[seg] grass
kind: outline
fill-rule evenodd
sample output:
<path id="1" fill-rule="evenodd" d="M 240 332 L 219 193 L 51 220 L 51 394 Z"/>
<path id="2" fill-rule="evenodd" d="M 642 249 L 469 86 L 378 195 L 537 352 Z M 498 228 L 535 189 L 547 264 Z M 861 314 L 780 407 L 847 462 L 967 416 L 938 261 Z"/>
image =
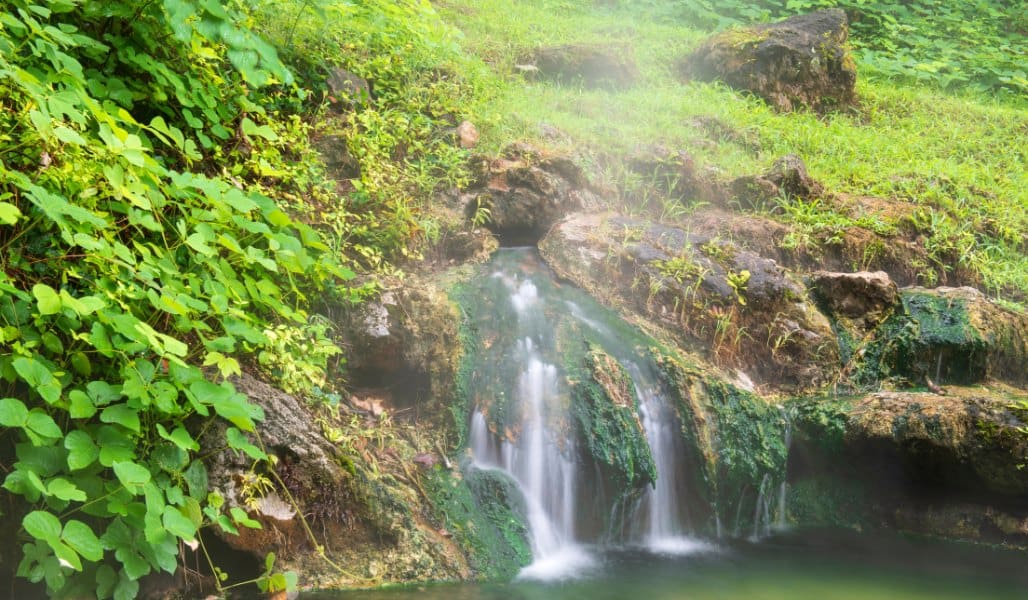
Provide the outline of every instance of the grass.
<path id="1" fill-rule="evenodd" d="M 673 65 L 712 31 L 656 17 L 654 3 L 618 3 L 606 8 L 571 0 L 529 0 L 513 3 L 490 0 L 449 0 L 437 4 L 442 17 L 464 32 L 463 47 L 477 58 L 482 91 L 473 112 L 483 135 L 483 150 L 496 151 L 511 140 L 524 139 L 580 155 L 598 176 L 619 179 L 619 159 L 654 144 L 690 152 L 699 167 L 715 167 L 725 179 L 764 171 L 774 159 L 790 152 L 802 156 L 811 174 L 833 191 L 909 202 L 908 208 L 880 216 L 884 231 L 903 224 L 919 232 L 937 267 L 948 270 L 958 267 L 976 274 L 982 286 L 993 295 L 1024 301 L 1028 296 L 1028 238 L 1028 172 L 1024 140 L 1028 131 L 1028 99 L 1008 95 L 999 100 L 979 92 L 945 93 L 936 88 L 910 86 L 862 75 L 857 88 L 861 103 L 856 109 L 821 117 L 811 113 L 777 114 L 760 100 L 718 84 L 679 82 Z M 641 70 L 640 83 L 624 91 L 598 90 L 524 79 L 514 67 L 539 46 L 595 41 L 630 46 Z M 842 215 L 826 202 L 812 216 L 843 225 L 858 218 Z M 712 132 L 697 117 L 718 119 L 720 132 Z M 566 135 L 546 138 L 544 123 Z"/>

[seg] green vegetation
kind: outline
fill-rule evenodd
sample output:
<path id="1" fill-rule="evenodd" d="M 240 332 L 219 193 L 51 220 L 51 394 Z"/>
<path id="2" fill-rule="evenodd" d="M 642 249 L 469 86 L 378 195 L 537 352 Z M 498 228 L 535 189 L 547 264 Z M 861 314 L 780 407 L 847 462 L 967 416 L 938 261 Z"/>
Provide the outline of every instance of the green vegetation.
<path id="1" fill-rule="evenodd" d="M 468 184 L 467 152 L 454 142 L 453 128 L 469 115 L 480 126 L 486 153 L 522 138 L 578 154 L 596 177 L 617 183 L 619 208 L 678 219 L 697 206 L 692 199 L 644 194 L 664 181 L 632 181 L 624 160 L 642 144 L 689 150 L 698 168 L 715 167 L 723 178 L 759 172 L 776 157 L 794 151 L 832 191 L 909 202 L 903 210 L 856 215 L 835 204 L 784 199 L 766 209 L 795 226 L 794 247 L 838 244 L 840 231 L 857 224 L 887 236 L 903 231 L 923 243 L 931 263 L 919 266 L 923 281 L 934 284 L 956 269 L 973 274 L 990 293 L 1024 302 L 1028 288 L 1028 170 L 1025 166 L 1024 8 L 1006 2 L 840 2 L 854 15 L 853 43 L 863 70 L 859 108 L 825 116 L 774 113 L 760 102 L 720 86 L 678 83 L 673 65 L 714 28 L 826 5 L 821 1 L 695 2 L 548 0 L 438 2 L 447 26 L 426 0 L 160 0 L 10 0 L 0 7 L 0 453 L 8 511 L 23 556 L 16 574 L 60 597 L 134 598 L 142 576 L 178 570 L 187 547 L 207 556 L 200 530 L 258 526 L 248 513 L 210 488 L 198 440 L 220 420 L 227 424 L 224 446 L 253 458 L 255 474 L 275 471 L 256 431 L 262 410 L 234 388 L 232 377 L 253 371 L 311 402 L 338 404 L 342 372 L 338 334 L 324 315 L 374 296 L 380 277 L 398 275 L 440 237 L 443 225 L 430 202 L 439 191 Z M 641 67 L 641 83 L 623 91 L 591 90 L 523 79 L 517 66 L 538 46 L 579 41 L 629 45 Z M 779 417 L 771 407 L 754 414 L 748 393 L 707 382 L 720 427 L 740 445 L 722 448 L 730 475 L 749 482 L 780 467 Z M 524 536 L 505 515 L 486 515 L 498 528 L 488 548 L 507 543 L 510 561 L 479 567 L 495 575 L 525 561 Z M 295 584 L 270 558 L 256 581 L 239 582 L 209 563 L 221 591 L 247 582 L 271 592 Z M 464 367 L 457 387 L 466 401 L 485 384 Z M 445 516 L 464 543 L 477 544 L 460 511 Z M 700 276 L 691 266 L 667 261 L 664 275 L 683 280 Z M 739 304 L 745 303 L 748 272 L 740 271 L 730 279 Z M 490 419 L 502 423 L 508 400 L 499 396 Z M 353 428 L 337 431 L 339 443 L 360 437 Z M 473 224 L 488 220 L 488 208 L 478 207 Z M 926 87 L 895 87 L 896 80 L 926 83 Z M 544 122 L 567 136 L 543 134 Z M 467 494 L 453 501 L 470 511 Z M 639 460 L 633 474 L 653 469 Z"/>
<path id="2" fill-rule="evenodd" d="M 882 323 L 859 357 L 855 358 L 856 365 L 850 380 L 858 389 L 876 389 L 882 381 L 891 377 L 901 377 L 918 386 L 925 385 L 925 377 L 956 383 L 972 383 L 982 380 L 986 371 L 986 356 L 989 346 L 971 323 L 966 304 L 963 300 L 916 292 L 902 293 L 903 310 L 898 310 Z"/>
<path id="3" fill-rule="evenodd" d="M 487 580 L 508 580 L 532 560 L 525 520 L 524 500 L 514 481 L 501 471 L 470 469 L 462 479 L 437 466 L 428 476 L 426 486 L 444 527 L 468 553 L 472 567 Z"/>
<path id="4" fill-rule="evenodd" d="M 589 344 L 576 352 L 570 349 L 565 351 L 566 368 L 571 384 L 571 411 L 578 425 L 578 438 L 588 450 L 588 454 L 604 472 L 604 481 L 612 483 L 615 489 L 629 494 L 656 480 L 656 468 L 639 417 L 639 400 L 629 374 L 617 360 L 597 345 Z"/>
<path id="5" fill-rule="evenodd" d="M 200 528 L 215 527 L 231 532 L 258 524 L 209 489 L 197 439 L 215 417 L 232 423 L 224 443 L 263 464 L 267 459 L 254 429 L 263 414 L 226 379 L 247 369 L 258 370 L 290 392 L 311 396 L 340 367 L 330 324 L 315 314 L 315 306 L 357 303 L 375 290 L 374 280 L 357 275 L 392 270 L 391 261 L 417 255 L 434 230 L 422 202 L 435 187 L 464 182 L 463 154 L 442 134 L 466 88 L 446 64 L 457 48 L 440 37 L 446 30 L 425 4 L 378 2 L 222 2 L 183 0 L 129 2 L 13 0 L 0 9 L 0 338 L 0 422 L 4 427 L 4 489 L 23 499 L 19 540 L 24 556 L 17 573 L 61 596 L 133 598 L 144 574 L 177 571 L 182 544 L 197 549 Z M 374 81 L 374 93 L 361 104 L 334 106 L 324 92 L 327 68 L 338 64 Z M 332 136 L 342 137 L 336 152 L 348 153 L 359 172 L 349 178 L 328 171 L 316 147 Z M 296 580 L 269 569 L 256 583 L 272 591 Z M 211 564 L 223 589 L 238 584 Z"/>
<path id="6" fill-rule="evenodd" d="M 1028 287 L 1028 257 L 1022 232 L 1028 231 L 1028 167 L 1021 139 L 1028 123 L 1025 89 L 1016 75 L 1005 82 L 969 72 L 1010 69 L 991 60 L 1024 64 L 1023 9 L 1006 2 L 841 2 L 865 12 L 850 35 L 859 64 L 858 107 L 822 117 L 811 113 L 777 113 L 759 100 L 717 84 L 680 83 L 675 66 L 716 27 L 803 11 L 828 2 L 716 2 L 541 0 L 516 2 L 450 0 L 442 4 L 442 14 L 466 33 L 465 46 L 482 58 L 489 71 L 476 70 L 483 90 L 474 109 L 485 149 L 496 150 L 513 139 L 529 139 L 579 155 L 598 180 L 614 183 L 621 194 L 613 207 L 631 213 L 642 211 L 670 221 L 697 207 L 696 199 L 653 191 L 668 182 L 630 172 L 627 159 L 639 151 L 658 146 L 690 153 L 700 174 L 710 167 L 724 180 L 765 171 L 774 159 L 793 152 L 802 157 L 812 175 L 833 192 L 855 196 L 876 196 L 894 203 L 891 208 L 852 209 L 839 202 L 783 200 L 771 213 L 797 230 L 788 238 L 793 247 L 815 249 L 841 243 L 840 231 L 855 226 L 915 240 L 927 250 L 927 259 L 912 265 L 924 284 L 946 283 L 959 270 L 992 295 L 1023 301 Z M 517 67 L 538 47 L 570 43 L 597 43 L 631 48 L 642 76 L 635 86 L 618 92 L 528 80 Z M 948 81 L 949 95 L 930 85 L 896 85 L 883 61 L 895 55 L 895 69 L 913 60 L 898 49 L 914 37 L 901 37 L 907 29 L 932 38 L 933 43 L 958 45 L 970 52 L 938 77 L 964 72 L 984 89 Z M 917 55 L 936 61 L 958 60 L 927 46 L 918 46 Z M 908 70 L 920 79 L 930 72 L 912 63 Z"/>
<path id="7" fill-rule="evenodd" d="M 1025 70 L 1024 58 L 1028 53 L 1024 35 L 1028 27 L 1028 11 L 1021 2 L 998 0 L 957 3 L 934 0 L 918 0 L 911 2 L 860 0 L 789 0 L 664 2 L 627 0 L 621 4 L 646 6 L 658 18 L 683 20 L 698 25 L 716 28 L 778 19 L 823 8 L 843 8 L 851 21 L 852 43 L 862 67 L 878 78 L 928 84 L 952 90 L 964 87 L 976 91 L 994 91 L 1011 95 L 1028 93 L 1028 74 Z"/>

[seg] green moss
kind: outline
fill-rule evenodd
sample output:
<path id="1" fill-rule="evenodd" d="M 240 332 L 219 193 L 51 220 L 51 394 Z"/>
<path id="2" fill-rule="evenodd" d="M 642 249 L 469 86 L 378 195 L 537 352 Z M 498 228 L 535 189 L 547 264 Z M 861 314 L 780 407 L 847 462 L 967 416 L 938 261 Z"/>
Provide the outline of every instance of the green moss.
<path id="1" fill-rule="evenodd" d="M 848 423 L 848 413 L 853 403 L 853 398 L 804 398 L 792 402 L 789 406 L 793 427 L 794 436 L 806 445 L 816 448 L 818 455 L 828 457 L 839 456 L 842 451 Z"/>
<path id="2" fill-rule="evenodd" d="M 737 49 L 741 48 L 752 47 L 768 39 L 770 33 L 765 30 L 760 30 L 753 28 L 735 28 L 723 32 L 717 35 L 713 42 L 717 45 L 725 45 Z"/>
<path id="3" fill-rule="evenodd" d="M 745 529 L 752 524 L 753 504 L 766 477 L 774 487 L 784 480 L 787 455 L 785 440 L 786 419 L 782 411 L 753 394 L 740 389 L 706 373 L 697 367 L 689 365 L 674 353 L 664 349 L 654 349 L 656 361 L 661 370 L 668 389 L 676 401 L 683 422 L 683 437 L 701 466 L 705 495 L 722 521 Z"/>
<path id="4" fill-rule="evenodd" d="M 591 458 L 600 468 L 608 482 L 627 493 L 654 481 L 656 477 L 655 465 L 638 416 L 639 412 L 638 398 L 629 375 L 618 361 L 594 344 L 580 344 L 581 350 L 579 358 L 566 366 L 571 384 L 571 411 L 578 430 L 578 436 Z"/>
<path id="5" fill-rule="evenodd" d="M 462 448 L 467 444 L 468 428 L 468 417 L 472 395 L 472 379 L 474 372 L 474 362 L 471 358 L 480 355 L 480 341 L 473 328 L 462 303 L 467 297 L 467 290 L 463 284 L 456 284 L 449 292 L 450 298 L 461 307 L 462 317 L 459 321 L 458 330 L 458 339 L 460 346 L 460 357 L 455 375 L 454 390 L 454 397 L 448 406 L 453 420 L 453 425 L 456 435 L 455 448 Z"/>
<path id="6" fill-rule="evenodd" d="M 458 334 L 463 350 L 457 369 L 456 399 L 449 407 L 456 422 L 460 447 L 466 444 L 468 415 L 472 406 L 478 406 L 485 412 L 492 427 L 501 431 L 517 424 L 520 416 L 515 395 L 518 367 L 517 361 L 508 359 L 514 352 L 510 349 L 518 342 L 513 335 L 517 317 L 510 304 L 508 291 L 490 278 L 477 277 L 472 281 L 456 285 L 450 291 L 450 296 L 460 309 L 461 317 Z"/>
<path id="7" fill-rule="evenodd" d="M 470 469 L 464 477 L 437 466 L 427 474 L 425 488 L 432 500 L 437 518 L 466 554 L 470 565 L 481 580 L 508 580 L 531 561 L 531 552 L 524 517 L 525 513 L 524 500 L 515 483 L 500 471 Z"/>
<path id="8" fill-rule="evenodd" d="M 787 454 L 784 441 L 786 421 L 781 411 L 755 395 L 712 377 L 708 377 L 702 382 L 707 395 L 706 404 L 713 416 L 717 434 L 716 445 L 719 462 L 719 494 L 725 502 L 730 502 L 744 493 L 748 489 L 755 493 L 765 475 L 770 475 L 776 483 L 784 480 Z"/>
<path id="9" fill-rule="evenodd" d="M 904 378 L 911 382 L 922 383 L 925 376 L 949 383 L 971 383 L 979 381 L 986 376 L 986 343 L 971 322 L 965 301 L 959 298 L 949 298 L 933 294 L 912 291 L 901 293 L 903 310 L 897 311 L 879 326 L 872 341 L 864 347 L 862 359 L 850 379 L 857 389 L 874 389 L 882 380 L 892 377 Z"/>

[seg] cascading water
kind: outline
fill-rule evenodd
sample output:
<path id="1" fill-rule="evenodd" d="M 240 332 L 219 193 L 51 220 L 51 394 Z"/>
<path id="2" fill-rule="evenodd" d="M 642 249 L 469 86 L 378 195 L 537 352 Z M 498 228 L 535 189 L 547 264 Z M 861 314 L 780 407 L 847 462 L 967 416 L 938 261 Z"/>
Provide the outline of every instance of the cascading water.
<path id="1" fill-rule="evenodd" d="M 523 578 L 556 579 L 573 575 L 592 564 L 592 559 L 575 540 L 576 468 L 571 457 L 572 450 L 550 425 L 560 421 L 559 377 L 557 367 L 544 361 L 537 346 L 540 336 L 539 325 L 546 322 L 538 301 L 538 290 L 530 280 L 520 280 L 509 273 L 497 272 L 494 277 L 503 281 L 511 292 L 510 301 L 517 315 L 518 339 L 514 358 L 519 366 L 516 395 L 522 430 L 515 441 L 501 440 L 498 447 L 493 443 L 484 415 L 477 409 L 473 415 L 468 437 L 476 464 L 483 467 L 502 468 L 518 482 L 525 497 L 534 561 L 520 573 Z"/>
<path id="2" fill-rule="evenodd" d="M 646 340 L 572 288 L 556 285 L 533 252 L 507 249 L 497 256 L 498 270 L 478 285 L 476 299 L 483 304 L 476 323 L 484 342 L 467 440 L 475 467 L 501 469 L 519 484 L 525 499 L 525 518 L 529 528 L 533 562 L 521 572 L 521 578 L 560 579 L 585 571 L 594 561 L 584 544 L 601 541 L 637 545 L 662 554 L 685 554 L 710 547 L 689 536 L 681 427 L 674 408 L 662 392 L 659 376 L 646 351 Z M 569 382 L 566 363 L 570 349 L 587 347 L 601 347 L 625 370 L 633 386 L 634 398 L 626 398 L 640 438 L 644 437 L 656 476 L 653 485 L 638 483 L 632 489 L 612 489 L 586 447 L 591 431 L 578 429 L 581 425 L 571 413 L 570 387 L 583 382 Z M 561 338 L 557 331 L 578 333 Z"/>
<path id="3" fill-rule="evenodd" d="M 660 393 L 659 388 L 652 384 L 637 365 L 629 363 L 627 368 L 633 379 L 639 402 L 641 420 L 654 461 L 657 477 L 653 486 L 647 490 L 643 499 L 647 521 L 642 541 L 645 547 L 653 551 L 666 554 L 685 554 L 707 549 L 710 545 L 685 535 L 686 530 L 681 517 L 684 506 L 679 491 L 682 484 L 678 476 L 678 463 L 680 432 L 677 418 L 667 401 Z"/>
<path id="4" fill-rule="evenodd" d="M 635 516 L 637 521 L 644 521 L 642 525 L 637 524 L 635 531 L 642 545 L 652 551 L 664 554 L 685 554 L 709 549 L 710 545 L 687 535 L 688 529 L 682 517 L 686 507 L 682 492 L 684 484 L 680 477 L 681 433 L 678 418 L 662 391 L 655 375 L 639 366 L 634 356 L 630 356 L 623 342 L 607 327 L 586 315 L 580 306 L 568 301 L 569 312 L 578 320 L 588 327 L 611 347 L 622 349 L 624 364 L 631 377 L 639 403 L 640 418 L 655 466 L 656 480 L 646 491 Z"/>

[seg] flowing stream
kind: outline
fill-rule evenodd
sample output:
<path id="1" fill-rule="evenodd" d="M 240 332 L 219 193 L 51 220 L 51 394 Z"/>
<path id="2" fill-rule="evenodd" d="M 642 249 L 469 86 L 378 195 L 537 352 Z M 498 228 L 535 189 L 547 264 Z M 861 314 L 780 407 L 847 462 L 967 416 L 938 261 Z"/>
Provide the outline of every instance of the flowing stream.
<path id="1" fill-rule="evenodd" d="M 629 374 L 638 404 L 638 416 L 656 471 L 655 481 L 644 489 L 627 512 L 619 512 L 615 502 L 608 530 L 628 533 L 608 537 L 603 541 L 639 545 L 664 554 L 683 554 L 711 548 L 708 544 L 688 536 L 685 514 L 686 503 L 678 494 L 682 488 L 680 423 L 662 391 L 656 375 L 632 340 L 624 339 L 605 322 L 610 317 L 586 303 L 578 291 L 552 284 L 552 277 L 531 250 L 503 250 L 496 262 L 497 268 L 491 276 L 502 312 L 505 302 L 515 318 L 501 319 L 506 325 L 505 336 L 514 341 L 499 359 L 512 365 L 508 379 L 515 434 L 498 436 L 490 429 L 487 417 L 490 406 L 474 406 L 469 425 L 469 444 L 476 467 L 502 469 L 518 483 L 525 497 L 534 562 L 521 572 L 520 578 L 547 580 L 567 578 L 581 573 L 595 562 L 585 544 L 598 542 L 576 528 L 581 520 L 579 494 L 595 501 L 603 482 L 585 481 L 579 442 L 568 432 L 569 422 L 566 375 L 553 357 L 559 357 L 556 320 L 569 314 L 588 334 L 617 360 Z"/>
<path id="2" fill-rule="evenodd" d="M 484 416 L 478 406 L 473 413 L 469 439 L 474 462 L 481 467 L 503 469 L 517 481 L 525 496 L 534 562 L 521 572 L 524 578 L 547 579 L 566 577 L 580 572 L 591 564 L 591 558 L 577 541 L 575 533 L 576 507 L 576 470 L 571 449 L 552 425 L 560 420 L 560 377 L 557 367 L 543 359 L 539 346 L 549 339 L 545 334 L 547 324 L 537 286 L 522 272 L 499 270 L 492 275 L 510 291 L 510 303 L 516 314 L 514 329 L 516 341 L 512 359 L 518 367 L 514 396 L 521 430 L 516 440 L 503 439 L 497 444 L 487 428 Z"/>

